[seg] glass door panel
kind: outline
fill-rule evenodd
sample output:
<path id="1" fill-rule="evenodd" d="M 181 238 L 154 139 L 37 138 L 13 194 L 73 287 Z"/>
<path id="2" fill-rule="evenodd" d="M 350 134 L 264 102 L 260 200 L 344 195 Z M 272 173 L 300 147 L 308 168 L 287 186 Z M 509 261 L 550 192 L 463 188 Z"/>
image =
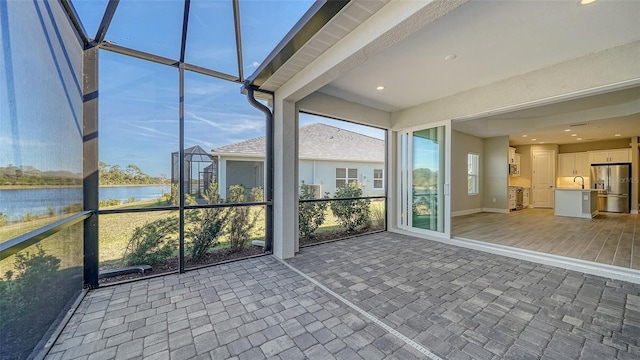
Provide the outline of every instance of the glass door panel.
<path id="1" fill-rule="evenodd" d="M 444 232 L 444 220 L 445 216 L 444 207 L 445 150 L 445 137 L 444 126 L 432 128 L 412 132 L 411 191 L 411 201 L 412 211 L 411 226 L 415 228 L 440 232 Z"/>

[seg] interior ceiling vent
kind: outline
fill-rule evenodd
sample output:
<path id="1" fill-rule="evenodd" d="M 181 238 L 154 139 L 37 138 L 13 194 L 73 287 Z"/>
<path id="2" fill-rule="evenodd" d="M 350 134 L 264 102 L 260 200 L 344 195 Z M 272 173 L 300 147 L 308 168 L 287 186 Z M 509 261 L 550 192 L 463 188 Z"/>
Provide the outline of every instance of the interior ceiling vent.
<path id="1" fill-rule="evenodd" d="M 570 128 L 575 127 L 586 126 L 590 124 L 588 123 L 578 123 L 580 124 L 575 124 L 569 125 Z"/>

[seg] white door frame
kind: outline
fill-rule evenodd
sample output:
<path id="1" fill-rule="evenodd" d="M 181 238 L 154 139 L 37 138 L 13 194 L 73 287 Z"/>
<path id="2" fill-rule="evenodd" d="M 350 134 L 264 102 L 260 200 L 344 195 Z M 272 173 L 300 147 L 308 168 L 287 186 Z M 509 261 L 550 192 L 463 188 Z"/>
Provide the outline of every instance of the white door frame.
<path id="1" fill-rule="evenodd" d="M 440 238 L 451 239 L 451 196 L 450 192 L 451 176 L 451 158 L 452 140 L 451 120 L 446 120 L 399 130 L 397 134 L 397 196 L 396 205 L 398 210 L 396 215 L 396 219 L 399 229 L 419 234 L 427 235 Z M 444 171 L 443 202 L 444 208 L 442 212 L 444 226 L 442 232 L 423 229 L 413 227 L 411 213 L 412 193 L 403 189 L 413 189 L 412 176 L 410 176 L 410 172 L 413 167 L 413 132 L 437 127 L 444 126 L 445 145 L 444 148 Z"/>

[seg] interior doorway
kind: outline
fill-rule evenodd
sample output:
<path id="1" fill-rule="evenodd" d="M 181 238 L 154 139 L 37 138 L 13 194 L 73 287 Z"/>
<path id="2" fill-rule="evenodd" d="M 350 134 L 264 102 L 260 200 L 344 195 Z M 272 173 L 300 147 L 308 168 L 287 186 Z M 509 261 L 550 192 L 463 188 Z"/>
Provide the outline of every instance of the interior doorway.
<path id="1" fill-rule="evenodd" d="M 555 162 L 556 154 L 554 150 L 533 150 L 532 154 L 533 158 L 532 170 L 532 203 L 534 207 L 541 208 L 554 208 L 555 172 Z"/>

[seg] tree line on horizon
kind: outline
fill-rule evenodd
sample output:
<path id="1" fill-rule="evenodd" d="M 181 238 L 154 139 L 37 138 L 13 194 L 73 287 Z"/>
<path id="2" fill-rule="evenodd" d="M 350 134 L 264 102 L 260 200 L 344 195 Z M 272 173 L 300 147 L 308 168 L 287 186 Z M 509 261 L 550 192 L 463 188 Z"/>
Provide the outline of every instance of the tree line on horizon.
<path id="1" fill-rule="evenodd" d="M 24 166 L 18 167 L 10 163 L 8 166 L 0 167 L 0 186 L 13 185 L 24 185 L 28 186 L 37 185 L 82 185 L 82 175 L 80 174 L 65 170 L 43 171 L 31 166 Z"/>
<path id="2" fill-rule="evenodd" d="M 99 161 L 99 185 L 132 185 L 155 184 L 163 184 L 167 182 L 166 177 L 162 176 L 156 177 L 152 177 L 141 170 L 138 166 L 131 164 L 128 165 L 124 168 L 118 165 L 110 165 L 102 161 Z"/>

